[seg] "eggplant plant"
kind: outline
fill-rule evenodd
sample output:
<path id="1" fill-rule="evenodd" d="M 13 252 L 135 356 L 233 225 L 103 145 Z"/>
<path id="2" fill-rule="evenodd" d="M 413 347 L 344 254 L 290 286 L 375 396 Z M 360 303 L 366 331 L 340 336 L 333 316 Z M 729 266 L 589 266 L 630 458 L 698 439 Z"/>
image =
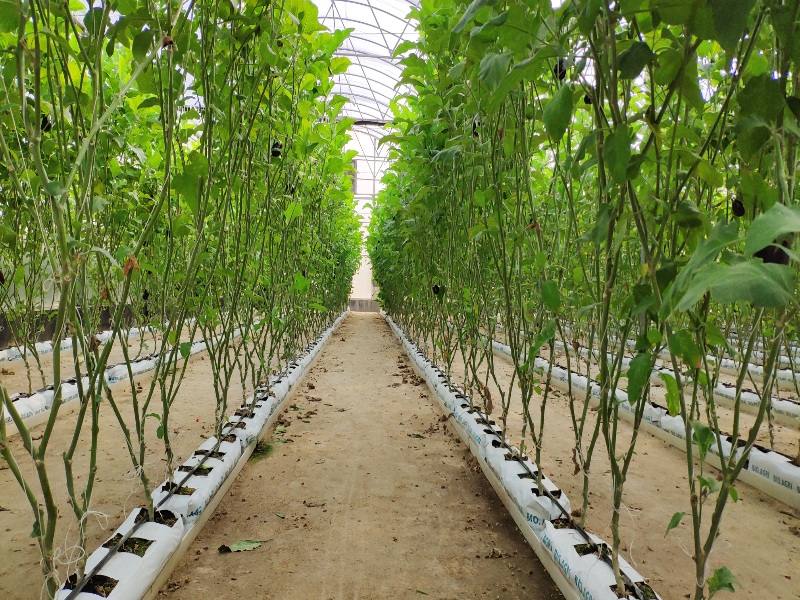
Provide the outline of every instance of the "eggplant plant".
<path id="1" fill-rule="evenodd" d="M 441 325 L 453 324 L 467 372 L 476 364 L 465 344 L 476 330 L 509 344 L 515 370 L 500 403 L 493 407 L 505 423 L 512 397 L 522 405 L 525 434 L 543 461 L 550 373 L 561 351 L 568 371 L 588 379 L 585 393 L 569 387 L 575 473 L 584 476 L 581 521 L 585 524 L 590 486 L 611 485 L 611 564 L 620 598 L 632 592 L 620 568 L 621 512 L 647 405 L 657 392 L 649 383 L 655 366 L 669 366 L 660 376 L 668 415 L 681 417 L 686 454 L 687 503 L 693 538 L 693 598 L 702 599 L 736 586 L 733 573 L 710 558 L 728 502 L 738 500 L 737 480 L 762 429 L 773 427 L 770 414 L 780 356 L 796 358 L 797 256 L 794 249 L 800 221 L 794 177 L 800 138 L 797 83 L 798 3 L 640 0 L 615 2 L 572 0 L 553 8 L 550 2 L 440 0 L 412 9 L 421 40 L 407 46 L 402 80 L 417 91 L 396 109 L 393 131 L 384 138 L 395 159 L 375 208 L 368 245 L 383 305 L 391 316 L 430 347 L 448 346 L 452 334 Z M 735 407 L 725 414 L 726 432 L 712 391 L 721 379 L 720 363 L 736 356 Z M 428 281 L 433 261 L 437 280 L 448 281 L 450 296 L 469 300 L 442 303 L 417 282 Z M 755 388 L 761 400 L 755 417 L 744 425 L 739 399 L 746 384 Z M 611 475 L 604 482 L 589 474 L 597 449 L 607 453 Z M 721 457 L 717 478 L 696 465 L 712 452 Z M 500 334 L 477 307 L 487 307 L 503 327 Z M 664 525 L 668 532 L 686 516 L 682 511 Z M 763 365 L 763 377 L 753 378 L 751 364 Z M 482 360 L 490 378 L 496 367 Z M 739 450 L 724 454 L 728 442 Z"/>
<path id="2" fill-rule="evenodd" d="M 52 599 L 67 575 L 85 575 L 88 516 L 95 505 L 94 484 L 103 467 L 104 428 L 112 423 L 122 431 L 133 471 L 139 479 L 138 498 L 153 517 L 152 480 L 173 473 L 172 408 L 185 378 L 193 345 L 202 335 L 211 360 L 214 395 L 196 400 L 216 406 L 218 434 L 225 421 L 234 376 L 251 390 L 265 382 L 286 351 L 291 354 L 325 327 L 347 306 L 351 280 L 360 260 L 358 222 L 346 174 L 352 156 L 344 150 L 351 121 L 339 116 L 345 100 L 331 95 L 334 74 L 345 71 L 349 60 L 332 56 L 349 32 L 325 30 L 311 1 L 233 3 L 223 0 L 191 0 L 187 2 L 104 2 L 90 6 L 11 0 L 0 11 L 1 79 L 0 166 L 0 306 L 15 328 L 15 344 L 32 349 L 50 305 L 55 313 L 52 366 L 46 373 L 34 351 L 34 367 L 26 356 L 26 372 L 41 371 L 42 382 L 55 385 L 42 432 L 31 429 L 16 409 L 9 390 L 0 384 L 0 452 L 29 504 L 34 521 L 31 535 L 40 548 L 44 595 Z M 126 329 L 134 325 L 154 332 L 153 374 L 146 386 L 135 372 Z M 65 422 L 62 367 L 72 361 L 78 394 L 76 416 Z M 77 558 L 64 574 L 57 559 L 59 535 L 69 531 L 77 523 Z M 166 458 L 165 474 L 149 465 L 147 435 L 155 428 Z M 73 516 L 59 512 L 53 482 L 63 468 Z M 116 384 L 106 379 L 113 348 L 120 348 L 126 377 Z M 74 457 L 86 450 L 84 429 L 90 432 L 86 472 L 79 472 Z M 70 429 L 67 448 L 53 445 L 55 427 Z M 109 320 L 112 339 L 102 345 L 95 334 Z M 71 356 L 65 356 L 61 341 L 72 339 Z M 277 158 L 271 148 L 278 139 L 283 146 Z M 6 423 L 15 425 L 19 438 L 10 436 Z"/>

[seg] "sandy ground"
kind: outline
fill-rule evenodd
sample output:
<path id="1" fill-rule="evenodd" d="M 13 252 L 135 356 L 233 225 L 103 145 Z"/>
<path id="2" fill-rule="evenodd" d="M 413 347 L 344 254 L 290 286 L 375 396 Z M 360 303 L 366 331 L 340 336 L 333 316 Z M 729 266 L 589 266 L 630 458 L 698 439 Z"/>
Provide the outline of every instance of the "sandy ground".
<path id="1" fill-rule="evenodd" d="M 385 322 L 377 314 L 351 313 L 317 360 L 271 437 L 271 451 L 266 457 L 250 460 L 161 593 L 171 599 L 254 597 L 262 599 L 347 599 L 430 598 L 445 599 L 500 598 L 556 598 L 561 596 L 467 451 L 447 425 L 425 386 L 413 374 L 407 357 Z M 263 546 L 250 552 L 220 554 L 217 548 L 241 539 L 263 540 Z"/>
<path id="2" fill-rule="evenodd" d="M 624 557 L 642 573 L 665 600 L 685 598 L 693 590 L 694 570 L 691 524 L 688 518 L 665 538 L 665 530 L 675 512 L 690 512 L 685 453 L 655 437 L 641 433 L 625 487 L 621 525 L 622 549 Z M 710 560 L 712 569 L 726 565 L 738 579 L 735 598 L 783 600 L 800 598 L 800 513 L 743 483 L 736 486 L 740 496 L 739 503 L 728 502 L 723 519 L 721 531 Z M 548 400 L 545 421 L 542 468 L 567 494 L 574 508 L 581 507 L 582 477 L 574 475 L 573 453 L 574 435 L 566 395 L 554 390 Z M 609 460 L 601 433 L 594 455 L 590 473 L 590 495 L 587 528 L 610 542 L 611 538 L 612 493 Z M 509 434 L 514 443 L 520 443 L 523 419 L 518 390 L 514 385 L 509 416 Z M 499 354 L 494 354 L 495 375 L 508 394 L 513 369 L 510 360 Z M 626 421 L 621 421 L 618 449 L 622 450 L 630 441 L 631 427 Z M 463 382 L 464 369 L 460 353 L 453 366 L 454 380 Z M 542 398 L 536 395 L 531 402 L 531 410 L 537 423 Z M 495 385 L 489 385 L 495 404 L 495 415 L 499 415 L 499 391 Z M 705 465 L 705 475 L 716 476 L 717 471 Z M 596 422 L 596 411 L 589 410 L 589 424 Z M 708 504 L 706 522 L 710 521 L 712 505 Z M 583 442 L 585 448 L 590 434 L 588 430 Z M 529 435 L 526 446 L 532 446 Z"/>
<path id="3" fill-rule="evenodd" d="M 101 427 L 98 476 L 94 491 L 92 509 L 97 513 L 89 518 L 87 547 L 91 550 L 100 545 L 131 510 L 143 503 L 139 480 L 132 471 L 132 466 L 118 422 L 106 402 L 101 409 Z M 28 600 L 39 597 L 43 578 L 38 574 L 39 550 L 29 537 L 33 521 L 30 507 L 7 466 L 0 460 L 0 597 L 4 600 Z M 210 364 L 206 352 L 190 357 L 185 379 L 171 410 L 172 445 L 177 464 L 192 452 L 213 432 L 215 402 Z M 72 439 L 76 413 L 58 418 L 51 440 L 47 460 L 60 517 L 56 540 L 62 564 L 61 578 L 67 575 L 68 550 L 76 541 L 76 519 L 69 504 L 62 455 Z M 157 422 L 150 418 L 146 437 L 148 448 L 146 464 L 152 487 L 162 483 L 166 474 L 163 442 L 156 437 Z M 90 436 L 87 419 L 74 460 L 78 491 L 85 480 L 89 457 Z M 38 482 L 33 476 L 32 461 L 26 457 L 19 436 L 13 436 L 8 442 L 38 495 Z M 127 419 L 132 420 L 131 387 L 126 383 L 113 386 L 113 393 Z M 236 374 L 229 393 L 230 402 L 238 404 L 243 394 Z M 135 381 L 147 390 L 152 379 L 152 371 L 138 375 Z M 161 412 L 160 399 L 147 412 Z M 42 425 L 33 429 L 34 439 L 41 435 Z M 28 577 L 20 578 L 20 573 L 27 573 Z"/>

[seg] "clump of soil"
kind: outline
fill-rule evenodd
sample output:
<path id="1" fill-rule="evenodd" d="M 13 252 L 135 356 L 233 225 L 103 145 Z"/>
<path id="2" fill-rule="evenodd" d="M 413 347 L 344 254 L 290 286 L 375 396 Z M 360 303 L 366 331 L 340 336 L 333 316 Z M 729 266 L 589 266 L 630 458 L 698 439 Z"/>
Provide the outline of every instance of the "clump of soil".
<path id="1" fill-rule="evenodd" d="M 89 579 L 82 589 L 83 592 L 96 595 L 105 598 L 109 596 L 119 581 L 103 575 L 97 574 Z M 64 589 L 71 590 L 75 589 L 79 582 L 76 573 L 68 577 L 64 585 Z"/>
<path id="2" fill-rule="evenodd" d="M 204 465 L 189 466 L 191 465 L 181 465 L 178 470 L 182 472 L 192 473 L 193 475 L 200 476 L 206 476 L 210 474 L 214 467 L 203 464 Z"/>
<path id="3" fill-rule="evenodd" d="M 135 554 L 140 557 L 143 557 L 149 547 L 154 543 L 153 540 L 148 540 L 136 537 L 131 537 L 123 543 L 119 550 L 121 552 L 126 552 Z M 117 546 L 122 539 L 122 535 L 117 534 L 102 545 L 106 548 L 113 548 Z"/>
<path id="4" fill-rule="evenodd" d="M 177 484 L 173 482 L 167 482 L 160 487 L 164 491 L 172 491 L 176 495 L 191 496 L 197 489 L 187 486 L 182 486 Z"/>

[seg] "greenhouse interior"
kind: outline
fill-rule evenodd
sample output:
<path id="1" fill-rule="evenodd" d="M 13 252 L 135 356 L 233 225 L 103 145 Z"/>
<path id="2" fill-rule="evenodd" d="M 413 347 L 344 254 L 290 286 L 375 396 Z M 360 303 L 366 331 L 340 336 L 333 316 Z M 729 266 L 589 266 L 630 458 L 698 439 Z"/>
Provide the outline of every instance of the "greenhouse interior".
<path id="1" fill-rule="evenodd" d="M 616 600 L 800 599 L 800 185 L 800 0 L 0 0 L 0 559 L 0 595 L 4 600 L 279 599 L 526 599 Z"/>

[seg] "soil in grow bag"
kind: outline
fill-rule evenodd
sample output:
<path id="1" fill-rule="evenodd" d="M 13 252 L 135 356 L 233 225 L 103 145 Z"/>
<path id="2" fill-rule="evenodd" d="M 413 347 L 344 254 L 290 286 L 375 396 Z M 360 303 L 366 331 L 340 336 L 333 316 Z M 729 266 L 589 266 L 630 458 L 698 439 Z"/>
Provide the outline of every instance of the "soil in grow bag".
<path id="1" fill-rule="evenodd" d="M 178 470 L 181 472 L 190 473 L 197 476 L 206 476 L 210 474 L 214 467 L 213 466 L 201 465 L 192 466 L 188 465 L 181 465 Z"/>
<path id="2" fill-rule="evenodd" d="M 237 441 L 237 437 L 233 434 L 228 434 L 222 437 L 222 441 L 230 443 L 236 442 Z M 224 452 L 222 455 L 224 456 Z"/>
<path id="3" fill-rule="evenodd" d="M 131 537 L 125 541 L 119 549 L 120 552 L 126 552 L 135 554 L 140 557 L 144 556 L 147 550 L 155 541 L 136 537 Z M 115 548 L 122 538 L 122 534 L 117 534 L 102 545 L 106 548 Z"/>
<path id="4" fill-rule="evenodd" d="M 611 591 L 615 593 L 618 598 L 626 598 L 630 597 L 637 598 L 642 598 L 642 597 L 653 600 L 657 600 L 657 596 L 651 587 L 645 583 L 638 583 L 634 585 L 626 575 L 621 573 L 625 588 L 623 595 L 619 595 L 616 585 L 610 586 Z"/>
<path id="5" fill-rule="evenodd" d="M 554 519 L 550 522 L 555 529 L 574 529 L 575 527 L 574 523 L 572 519 L 568 519 L 564 517 L 556 519 Z"/>
<path id="6" fill-rule="evenodd" d="M 234 416 L 249 418 L 253 418 L 256 414 L 254 412 L 246 408 L 240 408 L 235 411 Z"/>
<path id="7" fill-rule="evenodd" d="M 157 510 L 155 512 L 153 521 L 157 524 L 164 525 L 171 527 L 177 523 L 178 517 L 171 510 Z M 148 517 L 148 509 L 144 506 L 140 506 L 140 512 L 135 519 L 135 523 L 148 522 L 150 521 Z"/>
<path id="8" fill-rule="evenodd" d="M 83 593 L 93 594 L 104 598 L 108 597 L 117 585 L 118 580 L 103 575 L 97 574 L 89 579 L 82 589 Z M 68 590 L 72 590 L 76 588 L 78 584 L 77 574 L 73 574 L 68 577 L 64 585 L 64 589 Z"/>
<path id="9" fill-rule="evenodd" d="M 162 491 L 172 491 L 176 495 L 191 496 L 197 489 L 186 486 L 180 486 L 173 482 L 167 482 L 161 487 Z"/>
<path id="10" fill-rule="evenodd" d="M 206 455 L 212 458 L 216 458 L 222 460 L 226 454 L 224 452 L 205 450 L 206 449 L 195 450 L 194 455 L 197 456 L 201 456 Z M 225 441 L 235 441 L 237 437 L 233 436 L 225 436 L 228 437 L 233 437 L 233 439 L 231 440 L 226 439 Z"/>
<path id="11" fill-rule="evenodd" d="M 230 428 L 234 428 L 243 429 L 247 427 L 246 423 L 242 421 L 240 421 L 235 424 L 231 422 L 226 423 L 224 426 L 225 429 Z"/>

